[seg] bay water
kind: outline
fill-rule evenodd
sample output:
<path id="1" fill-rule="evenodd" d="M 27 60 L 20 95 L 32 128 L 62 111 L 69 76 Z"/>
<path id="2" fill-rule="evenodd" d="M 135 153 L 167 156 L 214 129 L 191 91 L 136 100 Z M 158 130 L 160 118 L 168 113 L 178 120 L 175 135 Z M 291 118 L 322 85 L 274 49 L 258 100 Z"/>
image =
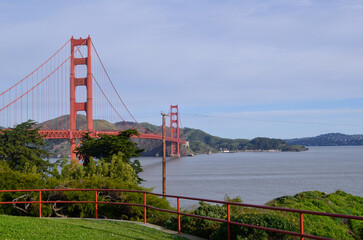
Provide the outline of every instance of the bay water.
<path id="1" fill-rule="evenodd" d="M 294 195 L 299 192 L 315 190 L 330 193 L 341 190 L 351 194 L 363 197 L 363 146 L 331 146 L 327 147 L 309 147 L 309 151 L 301 152 L 251 152 L 223 153 L 208 155 L 197 155 L 193 157 L 167 158 L 166 171 L 166 194 L 219 200 L 223 200 L 226 194 L 232 197 L 240 196 L 244 203 L 257 204 L 264 204 L 270 200 L 286 195 Z M 139 158 L 144 170 L 140 175 L 145 180 L 142 185 L 149 188 L 153 188 L 153 192 L 162 193 L 162 158 L 150 157 Z"/>

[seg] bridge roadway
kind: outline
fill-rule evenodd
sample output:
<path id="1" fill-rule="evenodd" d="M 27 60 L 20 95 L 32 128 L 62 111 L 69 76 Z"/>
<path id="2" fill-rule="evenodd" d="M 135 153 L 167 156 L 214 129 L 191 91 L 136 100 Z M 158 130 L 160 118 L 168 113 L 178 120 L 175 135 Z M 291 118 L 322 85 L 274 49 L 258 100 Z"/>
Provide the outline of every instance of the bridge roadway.
<path id="1" fill-rule="evenodd" d="M 96 137 L 103 134 L 110 135 L 118 135 L 120 131 L 91 131 L 91 132 L 84 130 L 52 130 L 40 129 L 39 132 L 45 139 L 71 139 L 75 138 L 79 139 L 82 138 L 85 133 L 90 133 L 91 138 L 92 137 Z M 149 139 L 162 140 L 162 136 L 161 135 L 153 134 L 140 133 L 140 134 L 136 136 L 136 135 L 132 136 L 132 138 L 138 138 Z M 178 139 L 169 137 L 165 137 L 166 141 L 185 144 L 185 141 Z"/>

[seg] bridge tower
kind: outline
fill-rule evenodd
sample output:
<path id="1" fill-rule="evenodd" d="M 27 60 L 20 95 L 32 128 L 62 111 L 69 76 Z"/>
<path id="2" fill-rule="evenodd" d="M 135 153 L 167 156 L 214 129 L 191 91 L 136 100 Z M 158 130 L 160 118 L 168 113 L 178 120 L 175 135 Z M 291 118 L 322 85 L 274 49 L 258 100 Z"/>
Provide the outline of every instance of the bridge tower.
<path id="1" fill-rule="evenodd" d="M 91 50 L 91 39 L 89 35 L 87 39 L 77 39 L 71 38 L 71 51 L 70 74 L 70 132 L 71 154 L 71 161 L 76 160 L 76 155 L 74 151 L 76 147 L 76 139 L 73 135 L 72 132 L 77 130 L 76 127 L 77 111 L 85 111 L 87 120 L 87 129 L 90 133 L 93 131 L 93 115 L 92 108 L 93 110 L 92 83 L 92 73 Z M 76 88 L 79 86 L 86 86 L 87 96 L 86 102 L 76 102 Z M 75 48 L 81 46 L 87 46 L 87 56 L 83 56 L 82 58 L 75 58 Z M 82 76 L 76 75 L 77 66 L 85 64 L 87 68 L 87 72 L 86 76 Z"/>
<path id="2" fill-rule="evenodd" d="M 170 108 L 170 133 L 171 133 L 170 137 L 178 140 L 176 141 L 178 142 L 171 142 L 171 149 L 170 156 L 175 157 L 180 157 L 179 145 L 179 118 L 178 105 L 171 105 Z"/>

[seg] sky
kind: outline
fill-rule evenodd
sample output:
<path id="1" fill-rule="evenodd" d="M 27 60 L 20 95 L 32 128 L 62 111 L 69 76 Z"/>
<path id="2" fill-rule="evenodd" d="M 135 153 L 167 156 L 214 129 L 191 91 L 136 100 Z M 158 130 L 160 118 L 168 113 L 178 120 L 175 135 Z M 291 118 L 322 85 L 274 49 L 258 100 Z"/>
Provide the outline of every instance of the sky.
<path id="1" fill-rule="evenodd" d="M 179 106 L 181 126 L 200 129 L 218 137 L 251 139 L 257 137 L 286 138 L 308 137 L 331 132 L 350 134 L 363 134 L 363 2 L 359 0 L 174 0 L 67 1 L 47 1 L 43 0 L 25 1 L 0 0 L 0 93 L 31 72 L 73 36 L 77 38 L 90 35 L 119 93 L 130 110 L 139 122 L 161 123 L 161 111 L 168 112 L 171 104 Z"/>

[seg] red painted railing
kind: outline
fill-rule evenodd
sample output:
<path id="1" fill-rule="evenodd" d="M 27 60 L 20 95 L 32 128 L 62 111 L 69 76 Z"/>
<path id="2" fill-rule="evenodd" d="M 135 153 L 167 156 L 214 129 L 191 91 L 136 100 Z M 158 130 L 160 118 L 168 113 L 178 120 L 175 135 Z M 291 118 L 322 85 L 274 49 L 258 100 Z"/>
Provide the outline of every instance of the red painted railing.
<path id="1" fill-rule="evenodd" d="M 27 189 L 25 190 L 0 190 L 0 193 L 9 192 L 38 192 L 39 196 L 38 201 L 28 201 L 6 202 L 0 202 L 0 204 L 39 204 L 39 217 L 42 217 L 42 204 L 53 203 L 67 203 L 72 204 L 76 203 L 80 204 L 82 203 L 95 204 L 95 218 L 98 218 L 98 204 L 108 204 L 121 205 L 138 206 L 144 208 L 144 223 L 147 223 L 147 209 L 151 209 L 178 215 L 178 232 L 181 233 L 181 215 L 208 220 L 224 223 L 226 223 L 228 227 L 228 239 L 231 239 L 230 230 L 230 225 L 236 225 L 251 228 L 268 231 L 294 236 L 298 236 L 301 239 L 307 238 L 311 239 L 328 240 L 328 238 L 306 234 L 304 232 L 304 214 L 332 217 L 339 218 L 359 220 L 363 221 L 363 217 L 330 213 L 319 212 L 303 210 L 274 207 L 266 206 L 231 202 L 197 198 L 172 195 L 166 195 L 148 192 L 146 191 L 112 189 Z M 264 227 L 236 222 L 230 220 L 231 215 L 230 210 L 231 205 L 270 210 L 297 213 L 300 215 L 300 232 L 294 232 Z M 184 213 L 180 211 L 180 199 L 189 200 L 193 200 L 214 203 L 227 205 L 227 220 L 208 217 Z M 91 201 L 42 201 L 42 192 L 57 192 L 72 191 L 85 191 L 89 192 L 91 191 L 95 192 L 95 199 Z M 119 192 L 138 193 L 143 194 L 144 203 L 142 204 L 133 203 L 111 202 L 98 201 L 98 193 L 103 191 L 104 192 Z M 147 194 L 170 198 L 173 198 L 177 200 L 177 211 L 158 208 L 148 205 L 147 204 Z"/>

